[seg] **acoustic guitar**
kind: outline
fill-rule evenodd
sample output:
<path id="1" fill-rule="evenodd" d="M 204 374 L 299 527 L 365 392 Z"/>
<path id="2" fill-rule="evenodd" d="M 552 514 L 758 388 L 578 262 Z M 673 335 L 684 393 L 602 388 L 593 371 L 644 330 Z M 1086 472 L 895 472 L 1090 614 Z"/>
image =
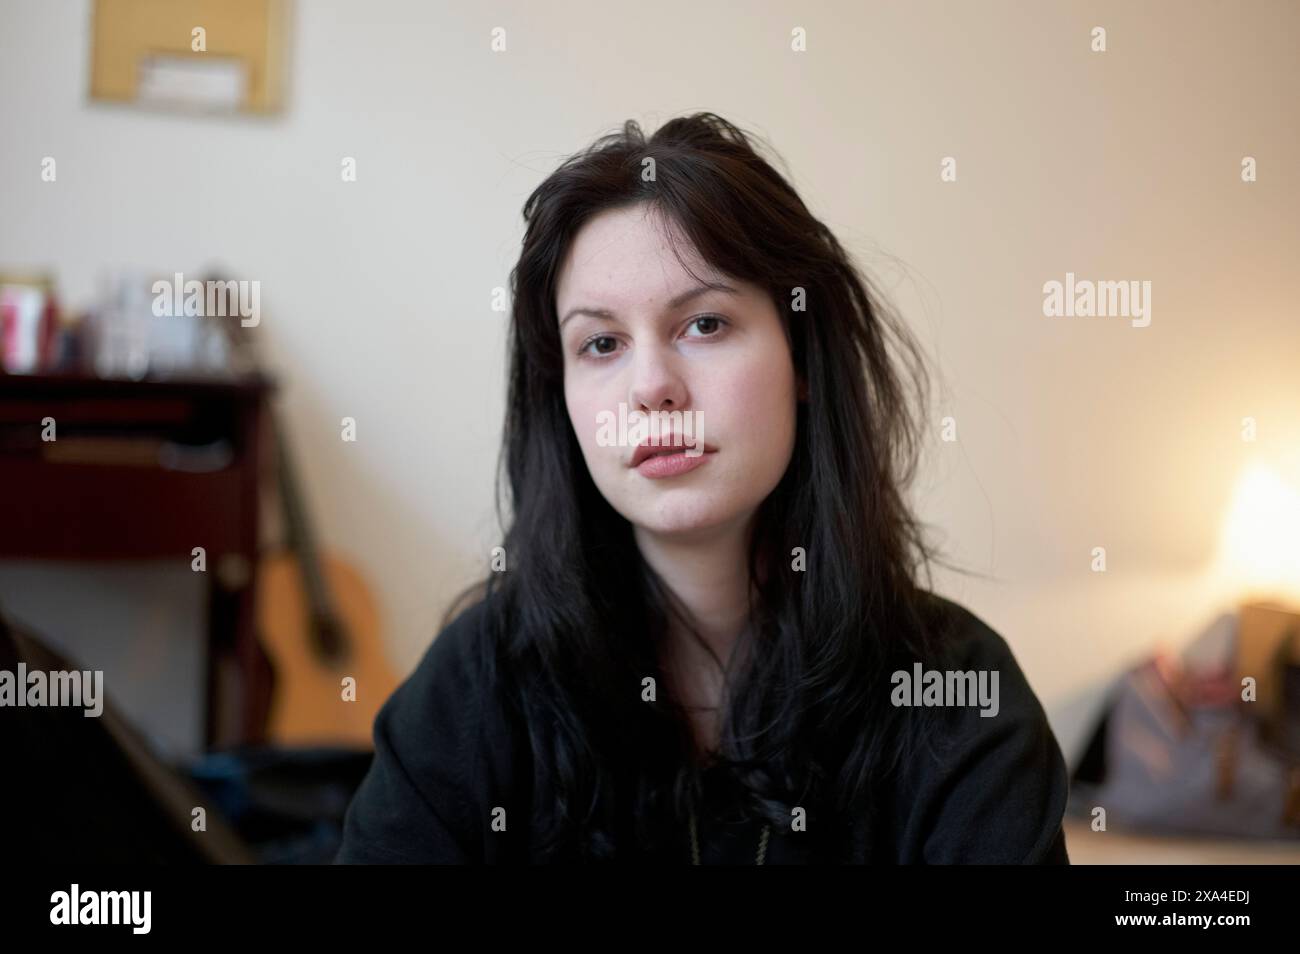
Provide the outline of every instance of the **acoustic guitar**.
<path id="1" fill-rule="evenodd" d="M 293 467 L 284 429 L 273 422 L 276 433 L 277 479 L 285 521 L 286 546 L 281 551 L 263 554 L 259 564 L 257 607 L 259 638 L 275 672 L 267 726 L 267 740 L 276 745 L 339 745 L 369 748 L 372 744 L 372 727 L 379 708 L 399 683 L 384 657 L 380 639 L 380 618 L 376 603 L 361 573 L 345 560 L 318 551 Z"/>
<path id="2" fill-rule="evenodd" d="M 263 658 L 256 695 L 259 715 L 265 712 L 265 742 L 286 746 L 335 745 L 370 748 L 375 714 L 400 682 L 383 656 L 379 610 L 362 574 L 345 560 L 318 550 L 294 467 L 287 434 L 272 407 L 269 414 L 285 537 L 282 549 L 260 555 L 256 582 L 257 628 Z M 219 326 L 229 347 L 229 363 L 236 374 L 262 368 L 261 353 L 250 327 L 223 321 Z M 213 274 L 205 282 L 222 282 L 224 276 Z M 237 314 L 228 300 L 224 314 Z"/>

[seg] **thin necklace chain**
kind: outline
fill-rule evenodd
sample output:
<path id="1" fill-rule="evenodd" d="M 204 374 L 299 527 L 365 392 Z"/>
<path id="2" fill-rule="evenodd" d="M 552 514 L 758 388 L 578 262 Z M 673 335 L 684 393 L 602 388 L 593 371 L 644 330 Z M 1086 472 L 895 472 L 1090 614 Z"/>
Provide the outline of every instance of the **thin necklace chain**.
<path id="1" fill-rule="evenodd" d="M 690 830 L 692 846 L 692 863 L 697 866 L 701 864 L 696 825 L 695 814 L 692 806 L 690 810 Z M 765 824 L 762 831 L 756 861 L 756 866 L 764 864 L 771 826 Z"/>

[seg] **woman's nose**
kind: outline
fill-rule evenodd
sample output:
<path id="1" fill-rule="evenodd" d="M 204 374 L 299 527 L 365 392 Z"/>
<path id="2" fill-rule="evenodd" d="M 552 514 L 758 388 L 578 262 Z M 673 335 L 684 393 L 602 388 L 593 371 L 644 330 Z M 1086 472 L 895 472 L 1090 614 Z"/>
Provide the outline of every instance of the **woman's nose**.
<path id="1" fill-rule="evenodd" d="M 688 400 L 686 385 L 669 349 L 642 348 L 632 363 L 632 379 L 627 400 L 631 409 L 657 410 L 667 407 L 682 409 Z"/>

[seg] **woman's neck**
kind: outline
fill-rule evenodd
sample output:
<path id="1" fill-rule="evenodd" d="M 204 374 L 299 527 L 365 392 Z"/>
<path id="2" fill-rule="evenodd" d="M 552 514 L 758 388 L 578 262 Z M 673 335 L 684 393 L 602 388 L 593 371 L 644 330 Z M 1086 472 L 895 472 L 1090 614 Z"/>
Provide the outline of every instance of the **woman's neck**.
<path id="1" fill-rule="evenodd" d="M 662 661 L 674 697 L 686 708 L 697 759 L 703 761 L 719 746 L 725 669 L 742 661 L 733 658 L 741 635 L 749 624 L 751 587 L 748 570 L 749 526 L 739 525 L 689 537 L 652 535 L 637 528 L 634 535 L 643 558 L 665 583 L 688 616 L 700 639 L 696 638 L 670 613 Z"/>
<path id="2" fill-rule="evenodd" d="M 664 582 L 685 610 L 694 629 L 723 666 L 728 663 L 738 638 L 749 622 L 751 587 L 748 569 L 749 523 L 727 526 L 699 534 L 666 536 L 654 534 L 635 528 L 634 535 L 642 557 Z M 705 651 L 670 615 L 669 636 L 675 650 Z"/>

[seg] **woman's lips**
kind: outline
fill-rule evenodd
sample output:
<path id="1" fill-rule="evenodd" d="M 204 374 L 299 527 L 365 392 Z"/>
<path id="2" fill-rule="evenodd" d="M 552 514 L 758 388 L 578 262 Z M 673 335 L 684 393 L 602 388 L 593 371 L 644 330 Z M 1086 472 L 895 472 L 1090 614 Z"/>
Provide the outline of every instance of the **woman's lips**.
<path id="1" fill-rule="evenodd" d="M 668 452 L 673 454 L 679 450 L 690 450 L 693 458 L 705 453 L 717 451 L 716 447 L 700 440 L 688 442 L 673 431 L 663 435 L 657 440 L 647 440 L 635 448 L 628 466 L 635 468 L 648 458 Z"/>
<path id="2" fill-rule="evenodd" d="M 635 467 L 639 474 L 650 479 L 659 479 L 671 477 L 686 473 L 704 464 L 716 452 L 709 450 L 694 456 L 688 456 L 685 448 L 676 452 L 649 457 Z"/>

